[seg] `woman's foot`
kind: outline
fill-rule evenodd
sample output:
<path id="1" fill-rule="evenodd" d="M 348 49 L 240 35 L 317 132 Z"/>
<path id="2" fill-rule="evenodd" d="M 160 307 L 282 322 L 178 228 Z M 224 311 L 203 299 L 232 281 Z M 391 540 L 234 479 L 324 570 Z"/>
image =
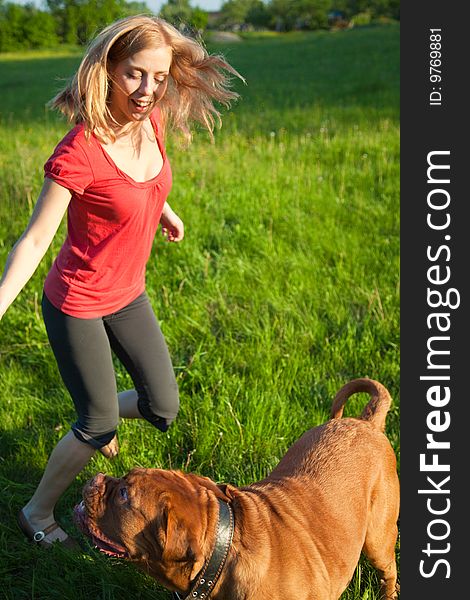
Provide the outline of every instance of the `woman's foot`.
<path id="1" fill-rule="evenodd" d="M 100 452 L 107 458 L 111 459 L 117 456 L 119 452 L 119 445 L 117 437 L 117 435 L 114 435 L 113 439 L 106 445 L 100 448 L 99 451 Z"/>
<path id="2" fill-rule="evenodd" d="M 24 508 L 18 512 L 17 520 L 19 527 L 28 540 L 45 548 L 51 548 L 53 543 L 58 542 L 70 549 L 80 549 L 80 544 L 66 534 L 55 521 L 53 517 L 46 519 L 32 519 Z"/>

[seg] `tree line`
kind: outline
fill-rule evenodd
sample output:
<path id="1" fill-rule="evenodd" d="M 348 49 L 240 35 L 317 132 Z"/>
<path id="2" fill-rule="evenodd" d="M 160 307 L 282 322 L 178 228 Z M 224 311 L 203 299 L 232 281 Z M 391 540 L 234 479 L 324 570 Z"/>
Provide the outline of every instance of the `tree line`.
<path id="1" fill-rule="evenodd" d="M 399 19 L 399 0 L 227 0 L 216 14 L 209 14 L 200 8 L 190 6 L 189 0 L 168 0 L 161 8 L 159 15 L 180 28 L 184 27 L 200 33 L 209 28 L 232 30 L 257 29 L 271 29 L 279 31 L 288 31 L 294 29 L 318 29 L 333 26 L 346 26 L 352 22 L 364 23 L 380 17 Z M 143 0 L 46 0 L 46 9 L 40 9 L 33 3 L 22 5 L 6 0 L 0 0 L 0 52 L 29 49 L 54 47 L 62 44 L 83 45 L 102 27 L 119 18 L 134 14 L 150 14 L 150 10 Z"/>

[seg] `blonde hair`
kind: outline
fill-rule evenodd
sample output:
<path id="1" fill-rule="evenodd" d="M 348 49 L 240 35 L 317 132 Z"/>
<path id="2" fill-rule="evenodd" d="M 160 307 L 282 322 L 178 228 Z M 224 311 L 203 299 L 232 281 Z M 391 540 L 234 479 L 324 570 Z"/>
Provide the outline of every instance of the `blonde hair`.
<path id="1" fill-rule="evenodd" d="M 230 88 L 231 74 L 245 80 L 221 55 L 209 55 L 205 48 L 195 40 L 182 34 L 174 27 L 162 19 L 144 14 L 121 19 L 104 28 L 95 39 L 91 41 L 76 73 L 70 83 L 50 101 L 49 106 L 62 112 L 71 121 L 77 123 L 84 122 L 86 136 L 93 133 L 100 138 L 116 139 L 111 126 L 114 120 L 107 104 L 110 88 L 110 67 L 144 49 L 168 46 L 172 51 L 172 59 L 165 94 L 156 99 L 161 110 L 164 124 L 181 131 L 187 140 L 191 139 L 191 122 L 195 121 L 206 127 L 212 137 L 215 125 L 221 125 L 220 113 L 213 102 L 217 102 L 227 107 L 239 95 Z"/>

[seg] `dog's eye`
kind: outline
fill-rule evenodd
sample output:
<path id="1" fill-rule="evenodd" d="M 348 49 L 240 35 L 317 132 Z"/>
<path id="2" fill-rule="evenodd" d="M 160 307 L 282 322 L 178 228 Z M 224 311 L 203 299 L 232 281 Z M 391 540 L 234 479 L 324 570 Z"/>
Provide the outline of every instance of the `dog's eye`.
<path id="1" fill-rule="evenodd" d="M 128 497 L 128 491 L 126 487 L 121 487 L 119 490 L 119 497 L 120 501 L 124 502 L 128 502 L 129 498 Z"/>

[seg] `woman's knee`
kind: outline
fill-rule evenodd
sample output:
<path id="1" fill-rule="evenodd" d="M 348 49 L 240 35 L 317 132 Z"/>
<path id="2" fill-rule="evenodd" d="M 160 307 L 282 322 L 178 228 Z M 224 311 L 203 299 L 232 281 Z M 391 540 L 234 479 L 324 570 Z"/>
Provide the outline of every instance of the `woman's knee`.
<path id="1" fill-rule="evenodd" d="M 72 424 L 72 431 L 77 439 L 82 442 L 90 445 L 94 448 L 98 450 L 105 446 L 109 444 L 116 434 L 117 429 L 114 429 L 105 433 L 96 433 L 86 432 L 78 423 Z"/>
<path id="2" fill-rule="evenodd" d="M 138 409 L 142 417 L 158 429 L 163 432 L 167 431 L 171 424 L 176 418 L 179 408 L 179 395 L 177 386 L 175 382 L 175 387 L 170 392 L 166 394 L 165 402 L 157 401 L 144 392 L 139 394 L 137 403 Z"/>

